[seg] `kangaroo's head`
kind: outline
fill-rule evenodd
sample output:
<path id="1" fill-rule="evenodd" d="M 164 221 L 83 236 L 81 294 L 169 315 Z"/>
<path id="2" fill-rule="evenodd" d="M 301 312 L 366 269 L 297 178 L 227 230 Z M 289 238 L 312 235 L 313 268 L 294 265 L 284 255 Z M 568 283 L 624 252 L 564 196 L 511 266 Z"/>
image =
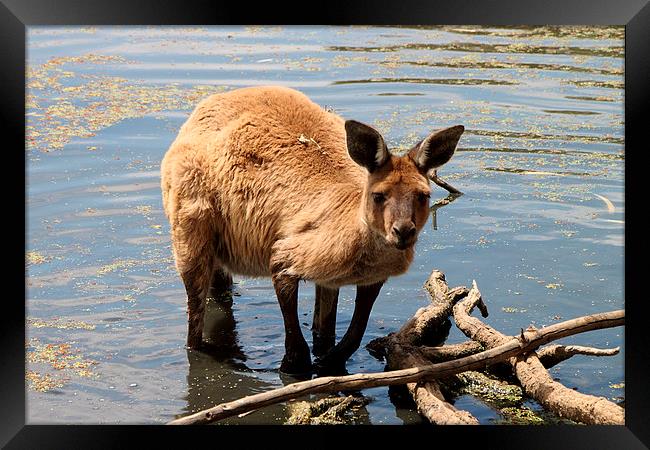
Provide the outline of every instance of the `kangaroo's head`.
<path id="1" fill-rule="evenodd" d="M 427 175 L 450 160 L 465 127 L 459 125 L 434 132 L 417 144 L 403 156 L 391 155 L 380 133 L 372 127 L 353 120 L 346 120 L 345 125 L 348 153 L 355 162 L 368 170 L 368 177 L 363 196 L 364 219 L 372 230 L 384 236 L 386 240 L 401 251 L 413 246 L 428 217 L 430 192 L 429 179 Z"/>

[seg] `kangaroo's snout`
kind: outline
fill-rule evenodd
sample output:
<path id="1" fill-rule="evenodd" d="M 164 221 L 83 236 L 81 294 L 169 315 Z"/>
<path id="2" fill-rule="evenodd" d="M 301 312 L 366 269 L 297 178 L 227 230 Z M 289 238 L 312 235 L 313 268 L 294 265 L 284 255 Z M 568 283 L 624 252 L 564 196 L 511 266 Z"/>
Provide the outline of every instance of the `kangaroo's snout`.
<path id="1" fill-rule="evenodd" d="M 415 242 L 416 232 L 416 228 L 412 221 L 408 221 L 394 224 L 392 228 L 392 234 L 397 240 L 395 244 L 398 249 L 405 249 L 410 246 Z"/>

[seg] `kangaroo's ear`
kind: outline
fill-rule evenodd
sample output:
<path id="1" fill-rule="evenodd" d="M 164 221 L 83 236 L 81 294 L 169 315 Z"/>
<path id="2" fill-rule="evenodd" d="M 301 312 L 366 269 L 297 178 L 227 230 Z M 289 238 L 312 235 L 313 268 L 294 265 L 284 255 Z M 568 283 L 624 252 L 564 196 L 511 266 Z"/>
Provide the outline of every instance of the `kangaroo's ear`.
<path id="1" fill-rule="evenodd" d="M 364 167 L 371 173 L 376 170 L 388 161 L 390 155 L 387 147 L 382 137 L 378 131 L 371 127 L 362 123 L 352 120 L 346 120 L 345 125 L 348 152 L 351 158 L 358 164 Z"/>
<path id="2" fill-rule="evenodd" d="M 435 131 L 412 149 L 410 150 L 409 155 L 413 160 L 421 171 L 426 174 L 431 170 L 441 166 L 450 160 L 454 153 L 457 145 L 461 136 L 464 131 L 464 125 L 455 126 Z"/>

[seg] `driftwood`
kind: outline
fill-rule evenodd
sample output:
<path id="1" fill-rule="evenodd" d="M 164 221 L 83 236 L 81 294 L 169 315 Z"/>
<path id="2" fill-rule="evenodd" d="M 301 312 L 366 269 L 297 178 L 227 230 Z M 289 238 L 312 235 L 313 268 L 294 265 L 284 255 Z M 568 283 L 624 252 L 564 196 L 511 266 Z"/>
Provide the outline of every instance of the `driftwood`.
<path id="1" fill-rule="evenodd" d="M 597 397 L 580 393 L 568 388 L 553 380 L 539 359 L 535 351 L 531 349 L 510 359 L 516 375 L 526 393 L 546 408 L 565 418 L 587 424 L 609 424 L 624 425 L 624 409 L 602 397 Z M 487 348 L 499 348 L 512 339 L 469 315 L 475 306 L 486 316 L 487 310 L 474 280 L 472 288 L 465 299 L 454 306 L 454 318 L 458 327 L 468 337 L 477 341 Z M 545 329 L 548 338 L 561 336 L 570 330 L 566 327 L 567 321 L 538 330 L 532 329 L 521 333 L 521 339 L 525 342 L 528 338 L 529 333 L 538 333 Z M 599 324 L 607 323 L 613 319 L 604 315 L 600 318 L 595 315 L 588 322 L 581 318 L 572 320 L 574 326 L 589 329 L 600 328 Z"/>
<path id="2" fill-rule="evenodd" d="M 285 424 L 292 425 L 331 425 L 346 424 L 345 417 L 351 410 L 359 408 L 366 405 L 370 401 L 366 398 L 349 395 L 345 397 L 328 397 L 312 402 L 297 402 L 292 404 L 290 408 L 291 415 Z"/>
<path id="3" fill-rule="evenodd" d="M 418 310 L 414 316 L 404 324 L 398 332 L 390 335 L 383 341 L 388 367 L 392 369 L 402 369 L 430 364 L 429 360 L 417 352 L 411 351 L 413 347 L 423 342 L 427 333 L 440 327 L 449 316 L 452 311 L 453 303 L 469 293 L 466 288 L 456 288 L 450 291 L 443 278 L 433 275 L 441 272 L 434 272 L 425 285 L 425 289 L 431 293 L 432 304 Z M 436 380 L 430 379 L 405 384 L 415 403 L 418 412 L 432 423 L 441 425 L 454 424 L 478 424 L 478 420 L 466 411 L 459 410 L 446 401 Z"/>
<path id="4" fill-rule="evenodd" d="M 505 336 L 468 315 L 476 305 L 487 316 L 487 309 L 483 303 L 475 283 L 471 291 L 464 288 L 447 289 L 444 276 L 435 270 L 428 282 L 434 303 L 423 309 L 397 333 L 388 336 L 382 343 L 388 347 L 387 357 L 414 364 L 414 367 L 377 373 L 358 374 L 338 377 L 323 377 L 293 384 L 226 403 L 168 422 L 175 425 L 205 424 L 277 403 L 315 393 L 362 389 L 382 386 L 414 384 L 411 394 L 420 399 L 421 413 L 430 418 L 439 417 L 449 411 L 455 419 L 436 418 L 437 423 L 473 423 L 471 416 L 455 409 L 449 409 L 434 380 L 448 377 L 471 370 L 481 370 L 498 363 L 509 362 L 515 366 L 516 372 L 526 392 L 545 406 L 565 417 L 569 417 L 584 423 L 622 423 L 622 409 L 607 400 L 585 395 L 569 390 L 577 398 L 597 399 L 589 404 L 589 409 L 578 413 L 560 402 L 561 410 L 555 411 L 558 406 L 557 392 L 563 392 L 554 385 L 567 389 L 552 380 L 533 352 L 538 348 L 552 341 L 587 331 L 624 325 L 624 310 L 601 313 L 570 320 L 539 329 L 531 329 L 513 337 Z M 449 314 L 449 305 L 460 300 L 464 299 L 450 309 L 461 318 L 453 317 L 468 337 L 477 340 L 486 350 L 463 357 L 429 365 L 425 355 L 432 349 L 425 349 L 420 353 L 411 352 L 419 338 L 419 334 L 412 331 L 416 328 L 425 332 L 430 326 L 430 321 L 440 321 L 441 314 Z M 444 346 L 435 351 L 441 354 L 461 351 L 470 352 L 477 348 L 473 345 L 465 343 L 455 346 Z M 549 380 L 539 376 L 540 367 Z M 549 386 L 553 388 L 550 396 L 546 391 Z M 441 313 L 437 315 L 430 312 L 435 309 Z M 599 422 L 593 421 L 592 416 L 598 417 Z M 406 354 L 400 357 L 400 351 Z M 525 378 L 532 373 L 533 377 Z"/>
<path id="5" fill-rule="evenodd" d="M 440 386 L 436 380 L 430 379 L 415 382 L 407 383 L 406 386 L 416 405 L 418 412 L 432 423 L 440 425 L 477 425 L 479 421 L 467 411 L 459 410 L 446 401 L 441 391 Z M 388 356 L 389 367 L 402 368 L 428 365 L 429 361 L 413 352 L 404 351 L 400 346 L 398 342 L 393 342 Z"/>

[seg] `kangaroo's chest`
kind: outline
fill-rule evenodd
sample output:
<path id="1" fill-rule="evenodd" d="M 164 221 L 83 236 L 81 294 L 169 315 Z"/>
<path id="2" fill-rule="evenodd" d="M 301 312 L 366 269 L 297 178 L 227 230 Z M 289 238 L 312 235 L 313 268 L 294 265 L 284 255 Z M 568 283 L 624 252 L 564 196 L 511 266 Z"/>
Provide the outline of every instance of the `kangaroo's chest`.
<path id="1" fill-rule="evenodd" d="M 325 283 L 333 287 L 338 287 L 346 285 L 365 285 L 372 284 L 383 281 L 392 276 L 395 276 L 406 272 L 413 258 L 413 249 L 401 250 L 393 249 L 387 246 L 376 248 L 365 248 L 350 257 L 344 266 L 346 270 L 342 270 L 337 276 Z"/>

